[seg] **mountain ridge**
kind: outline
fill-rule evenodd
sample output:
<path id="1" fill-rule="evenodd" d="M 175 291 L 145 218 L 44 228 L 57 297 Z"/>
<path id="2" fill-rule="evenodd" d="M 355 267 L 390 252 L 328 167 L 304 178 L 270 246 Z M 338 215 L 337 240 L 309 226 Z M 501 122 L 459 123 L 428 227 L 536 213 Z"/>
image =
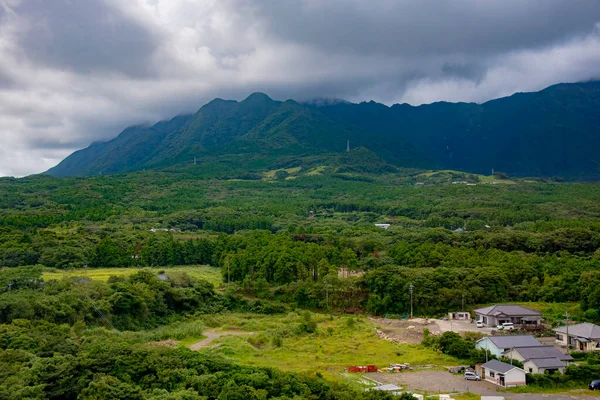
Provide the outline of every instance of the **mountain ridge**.
<path id="1" fill-rule="evenodd" d="M 518 176 L 561 176 L 571 179 L 597 179 L 600 175 L 600 157 L 592 150 L 600 144 L 600 82 L 591 82 L 553 85 L 539 92 L 519 93 L 481 103 L 457 103 L 443 102 L 414 106 L 404 103 L 390 106 L 372 101 L 357 103 L 336 100 L 301 103 L 292 100 L 278 101 L 261 92 L 254 92 L 242 101 L 214 99 L 203 106 L 194 114 L 180 116 L 148 126 L 135 126 L 127 128 L 111 141 L 93 144 L 72 154 L 46 173 L 57 176 L 86 175 L 129 172 L 149 168 L 167 168 L 192 164 L 194 159 L 219 163 L 220 158 L 236 156 L 267 168 L 282 158 L 298 158 L 334 152 L 344 152 L 347 139 L 353 147 L 361 146 L 376 154 L 391 165 L 399 167 L 458 170 L 477 173 L 489 172 L 492 168 Z"/>

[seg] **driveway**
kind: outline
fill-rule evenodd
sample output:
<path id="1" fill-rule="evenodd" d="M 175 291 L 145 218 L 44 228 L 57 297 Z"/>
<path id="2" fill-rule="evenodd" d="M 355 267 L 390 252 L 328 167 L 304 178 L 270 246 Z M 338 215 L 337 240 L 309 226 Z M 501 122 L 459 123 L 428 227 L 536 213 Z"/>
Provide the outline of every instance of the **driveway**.
<path id="1" fill-rule="evenodd" d="M 453 321 L 447 320 L 432 319 L 431 321 L 437 325 L 440 332 L 452 331 L 457 332 L 477 332 L 489 335 L 495 329 L 490 327 L 481 328 L 477 328 L 475 323 L 471 323 L 470 321 L 452 320 Z"/>

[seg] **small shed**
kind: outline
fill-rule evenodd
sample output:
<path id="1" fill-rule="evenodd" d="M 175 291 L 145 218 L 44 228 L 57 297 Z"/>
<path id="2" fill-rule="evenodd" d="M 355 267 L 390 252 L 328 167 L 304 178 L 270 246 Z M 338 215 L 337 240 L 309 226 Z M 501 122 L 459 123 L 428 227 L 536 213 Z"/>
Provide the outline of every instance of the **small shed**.
<path id="1" fill-rule="evenodd" d="M 372 388 L 372 390 L 375 390 L 382 391 L 390 393 L 394 395 L 401 395 L 402 393 L 402 388 L 396 385 L 392 384 L 385 384 L 383 385 L 379 385 Z"/>
<path id="2" fill-rule="evenodd" d="M 512 365 L 496 360 L 491 360 L 480 366 L 480 376 L 487 381 L 503 387 L 513 387 L 526 385 L 526 372 L 522 369 Z"/>
<path id="3" fill-rule="evenodd" d="M 464 312 L 460 311 L 462 312 L 449 312 L 448 314 L 448 318 L 451 320 L 467 320 L 467 321 L 471 319 L 471 316 L 469 312 Z"/>

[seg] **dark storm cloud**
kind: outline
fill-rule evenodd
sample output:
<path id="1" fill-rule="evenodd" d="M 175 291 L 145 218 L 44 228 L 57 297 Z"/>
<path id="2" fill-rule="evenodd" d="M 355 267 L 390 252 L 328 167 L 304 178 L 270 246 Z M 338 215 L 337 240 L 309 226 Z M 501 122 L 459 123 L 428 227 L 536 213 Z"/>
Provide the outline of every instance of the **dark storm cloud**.
<path id="1" fill-rule="evenodd" d="M 204 103 L 215 97 L 242 99 L 253 91 L 263 91 L 277 99 L 343 98 L 352 101 L 375 100 L 389 104 L 400 102 L 419 104 L 441 100 L 480 102 L 521 91 L 539 90 L 554 83 L 600 78 L 600 1 L 594 0 L 251 0 L 0 0 L 0 175 L 23 175 L 46 170 L 71 152 L 98 140 L 108 140 L 128 125 L 146 123 L 197 110 Z"/>
<path id="2" fill-rule="evenodd" d="M 330 51 L 351 51 L 363 54 L 378 53 L 401 56 L 420 56 L 457 53 L 472 54 L 487 54 L 520 49 L 545 46 L 559 40 L 589 32 L 600 19 L 600 1 L 588 0 L 512 0 L 406 1 L 388 0 L 369 2 L 340 0 L 318 1 L 300 1 L 261 0 L 256 2 L 274 34 L 279 37 L 302 42 L 310 46 L 321 47 Z"/>
<path id="3" fill-rule="evenodd" d="M 33 61 L 47 66 L 87 73 L 94 71 L 104 72 L 113 70 L 135 77 L 148 75 L 153 67 L 150 59 L 157 45 L 158 38 L 151 32 L 108 5 L 102 0 L 27 0 L 14 8 L 14 12 L 27 21 L 30 26 L 26 33 L 19 36 L 19 44 L 22 49 Z"/>

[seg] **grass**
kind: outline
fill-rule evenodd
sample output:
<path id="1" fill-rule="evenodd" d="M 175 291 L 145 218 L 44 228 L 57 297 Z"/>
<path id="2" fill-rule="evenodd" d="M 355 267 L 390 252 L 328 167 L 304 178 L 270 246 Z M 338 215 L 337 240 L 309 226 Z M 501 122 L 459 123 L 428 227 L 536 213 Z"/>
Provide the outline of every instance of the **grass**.
<path id="1" fill-rule="evenodd" d="M 375 332 L 375 325 L 364 317 L 348 316 L 332 316 L 321 314 L 312 314 L 312 320 L 318 324 L 315 333 L 300 332 L 298 327 L 303 324 L 303 316 L 296 313 L 272 316 L 245 314 L 232 314 L 205 316 L 201 317 L 203 324 L 214 329 L 254 332 L 254 335 L 240 336 L 224 336 L 213 341 L 222 344 L 214 349 L 201 350 L 219 354 L 241 365 L 271 367 L 279 368 L 286 371 L 311 374 L 318 372 L 331 379 L 346 379 L 341 374 L 347 366 L 375 364 L 379 367 L 385 367 L 392 363 L 408 362 L 412 365 L 457 365 L 461 361 L 419 345 L 399 344 L 380 339 Z"/>
<path id="2" fill-rule="evenodd" d="M 296 174 L 301 171 L 302 167 L 293 167 L 293 168 L 270 170 L 263 173 L 263 176 L 266 178 L 273 179 L 278 171 L 286 171 L 288 174 L 293 175 L 291 174 Z"/>
<path id="3" fill-rule="evenodd" d="M 195 266 L 182 266 L 151 268 L 93 268 L 65 270 L 47 270 L 43 272 L 43 280 L 62 279 L 63 277 L 84 276 L 90 279 L 95 280 L 106 281 L 111 276 L 125 276 L 130 275 L 142 269 L 147 269 L 155 273 L 164 272 L 168 274 L 170 272 L 184 272 L 196 278 L 203 279 L 215 285 L 222 283 L 222 278 L 220 270 L 214 267 L 203 265 Z"/>
<path id="4" fill-rule="evenodd" d="M 324 170 L 328 167 L 324 166 L 317 166 L 317 167 L 310 171 L 305 174 L 305 175 L 310 176 L 321 175 Z"/>
<path id="5" fill-rule="evenodd" d="M 498 184 L 514 184 L 517 182 L 507 179 L 498 179 L 493 176 L 489 176 L 477 174 L 469 174 L 470 175 L 476 175 L 479 179 L 479 183 L 487 183 L 491 184 L 495 182 Z M 463 174 L 468 174 L 468 173 L 458 171 L 448 170 L 439 170 L 437 171 L 431 171 L 417 175 L 419 177 L 429 178 L 438 173 Z"/>
<path id="6" fill-rule="evenodd" d="M 549 387 L 545 388 L 531 385 L 515 387 L 516 388 L 499 389 L 500 392 L 513 393 L 522 393 L 545 394 L 561 394 L 573 396 L 581 396 L 583 395 L 600 397 L 600 391 L 591 391 L 587 389 L 587 384 L 582 384 L 584 385 L 569 387 Z"/>

